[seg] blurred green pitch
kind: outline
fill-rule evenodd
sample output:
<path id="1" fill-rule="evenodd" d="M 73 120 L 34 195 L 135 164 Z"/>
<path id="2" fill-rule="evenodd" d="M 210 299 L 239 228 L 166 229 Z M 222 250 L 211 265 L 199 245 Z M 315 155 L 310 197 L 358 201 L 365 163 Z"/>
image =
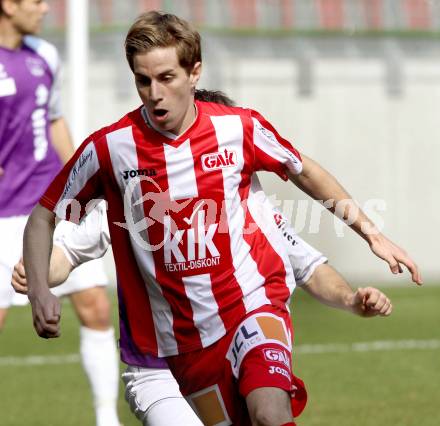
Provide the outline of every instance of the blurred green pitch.
<path id="1" fill-rule="evenodd" d="M 296 330 L 296 343 L 299 348 L 309 345 L 323 344 L 322 353 L 308 353 L 301 351 L 294 357 L 295 371 L 308 384 L 309 402 L 304 413 L 297 421 L 299 426 L 362 426 L 367 425 L 440 426 L 440 349 L 393 349 L 361 352 L 353 351 L 331 352 L 329 344 L 343 344 L 345 348 L 356 342 L 417 340 L 440 342 L 440 286 L 429 286 L 418 288 L 409 284 L 404 287 L 384 288 L 394 304 L 394 314 L 389 318 L 364 319 L 320 305 L 301 291 L 296 292 L 292 309 Z M 78 353 L 78 325 L 69 303 L 63 305 L 62 339 L 47 341 L 39 338 L 33 333 L 30 308 L 13 308 L 8 316 L 5 330 L 0 336 L 0 426 L 80 426 L 94 426 L 94 421 L 90 390 L 79 362 L 49 365 L 15 365 L 5 359 L 20 360 L 27 356 L 64 356 Z M 139 425 L 123 400 L 122 386 L 119 407 L 123 426 Z"/>

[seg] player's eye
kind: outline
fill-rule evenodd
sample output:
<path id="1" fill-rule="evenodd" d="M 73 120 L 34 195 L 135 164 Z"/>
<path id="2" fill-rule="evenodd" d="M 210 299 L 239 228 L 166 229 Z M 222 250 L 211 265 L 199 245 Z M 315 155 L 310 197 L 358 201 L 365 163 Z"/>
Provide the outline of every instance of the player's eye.
<path id="1" fill-rule="evenodd" d="M 149 86 L 151 83 L 151 81 L 148 77 L 140 75 L 136 75 L 135 79 L 138 86 Z"/>

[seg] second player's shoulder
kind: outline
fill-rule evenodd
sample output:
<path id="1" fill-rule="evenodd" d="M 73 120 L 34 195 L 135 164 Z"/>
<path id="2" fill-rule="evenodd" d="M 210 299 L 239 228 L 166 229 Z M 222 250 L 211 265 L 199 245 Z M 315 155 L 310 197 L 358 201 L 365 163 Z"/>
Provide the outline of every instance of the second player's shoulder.
<path id="1" fill-rule="evenodd" d="M 45 61 L 51 70 L 52 74 L 55 74 L 59 68 L 60 64 L 59 54 L 55 46 L 47 41 L 38 37 L 29 35 L 29 36 L 24 37 L 23 42 L 26 47 L 31 50 Z"/>

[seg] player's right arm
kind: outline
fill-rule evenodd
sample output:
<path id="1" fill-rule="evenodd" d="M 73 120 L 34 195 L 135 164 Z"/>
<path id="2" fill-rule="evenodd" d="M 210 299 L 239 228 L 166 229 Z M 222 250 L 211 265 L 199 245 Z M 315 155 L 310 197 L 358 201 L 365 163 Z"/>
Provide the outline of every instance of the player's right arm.
<path id="1" fill-rule="evenodd" d="M 25 261 L 25 267 L 28 277 L 28 284 L 29 288 L 28 295 L 32 308 L 33 321 L 35 329 L 40 337 L 49 338 L 57 337 L 60 335 L 59 324 L 61 310 L 59 299 L 51 293 L 48 286 L 49 260 L 52 247 L 52 238 L 55 225 L 55 214 L 39 204 L 33 210 L 25 228 L 23 245 L 24 245 L 23 253 Z"/>
<path id="2" fill-rule="evenodd" d="M 51 251 L 55 217 L 55 213 L 59 218 L 79 222 L 89 207 L 89 202 L 101 198 L 102 191 L 100 169 L 96 148 L 92 139 L 88 138 L 80 147 L 51 184 L 41 199 L 40 204 L 35 207 L 29 219 L 25 230 L 23 254 L 28 286 L 28 294 L 32 307 L 34 327 L 40 337 L 50 338 L 59 336 L 60 305 L 58 299 L 50 293 L 48 285 L 49 261 Z"/>
<path id="3" fill-rule="evenodd" d="M 62 220 L 57 226 L 53 242 L 53 248 L 50 260 L 50 264 L 48 280 L 49 287 L 54 287 L 59 285 L 66 281 L 73 269 L 86 262 L 103 256 L 106 252 L 110 244 L 110 239 L 106 215 L 105 203 L 100 203 L 78 226 Z M 21 259 L 14 267 L 11 283 L 15 291 L 22 294 L 27 294 L 28 290 L 26 274 L 23 259 Z"/>

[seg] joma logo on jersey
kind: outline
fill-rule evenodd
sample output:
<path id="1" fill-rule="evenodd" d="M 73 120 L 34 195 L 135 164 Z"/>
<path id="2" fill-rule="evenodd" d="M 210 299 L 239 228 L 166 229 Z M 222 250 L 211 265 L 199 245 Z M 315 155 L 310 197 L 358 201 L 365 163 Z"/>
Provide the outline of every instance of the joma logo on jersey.
<path id="1" fill-rule="evenodd" d="M 289 367 L 289 360 L 285 351 L 277 349 L 264 349 L 263 352 L 266 360 L 271 361 L 278 362 L 283 364 L 288 367 Z"/>
<path id="2" fill-rule="evenodd" d="M 212 224 L 207 227 L 205 225 L 205 212 L 200 210 L 197 214 L 196 228 L 193 227 L 185 230 L 177 230 L 171 233 L 171 220 L 169 215 L 164 217 L 164 261 L 167 271 L 171 272 L 184 271 L 206 267 L 217 266 L 220 262 L 220 254 L 213 240 L 218 227 L 217 223 Z"/>
<path id="3" fill-rule="evenodd" d="M 223 152 L 219 152 L 207 154 L 202 155 L 201 159 L 203 171 L 210 171 L 236 166 L 237 164 L 237 155 L 235 151 L 228 151 L 226 148 Z"/>
<path id="4" fill-rule="evenodd" d="M 131 170 L 126 170 L 122 172 L 124 180 L 126 180 L 129 178 L 133 178 L 137 176 L 146 176 L 150 177 L 158 175 L 157 174 L 155 169 L 133 169 Z"/>

